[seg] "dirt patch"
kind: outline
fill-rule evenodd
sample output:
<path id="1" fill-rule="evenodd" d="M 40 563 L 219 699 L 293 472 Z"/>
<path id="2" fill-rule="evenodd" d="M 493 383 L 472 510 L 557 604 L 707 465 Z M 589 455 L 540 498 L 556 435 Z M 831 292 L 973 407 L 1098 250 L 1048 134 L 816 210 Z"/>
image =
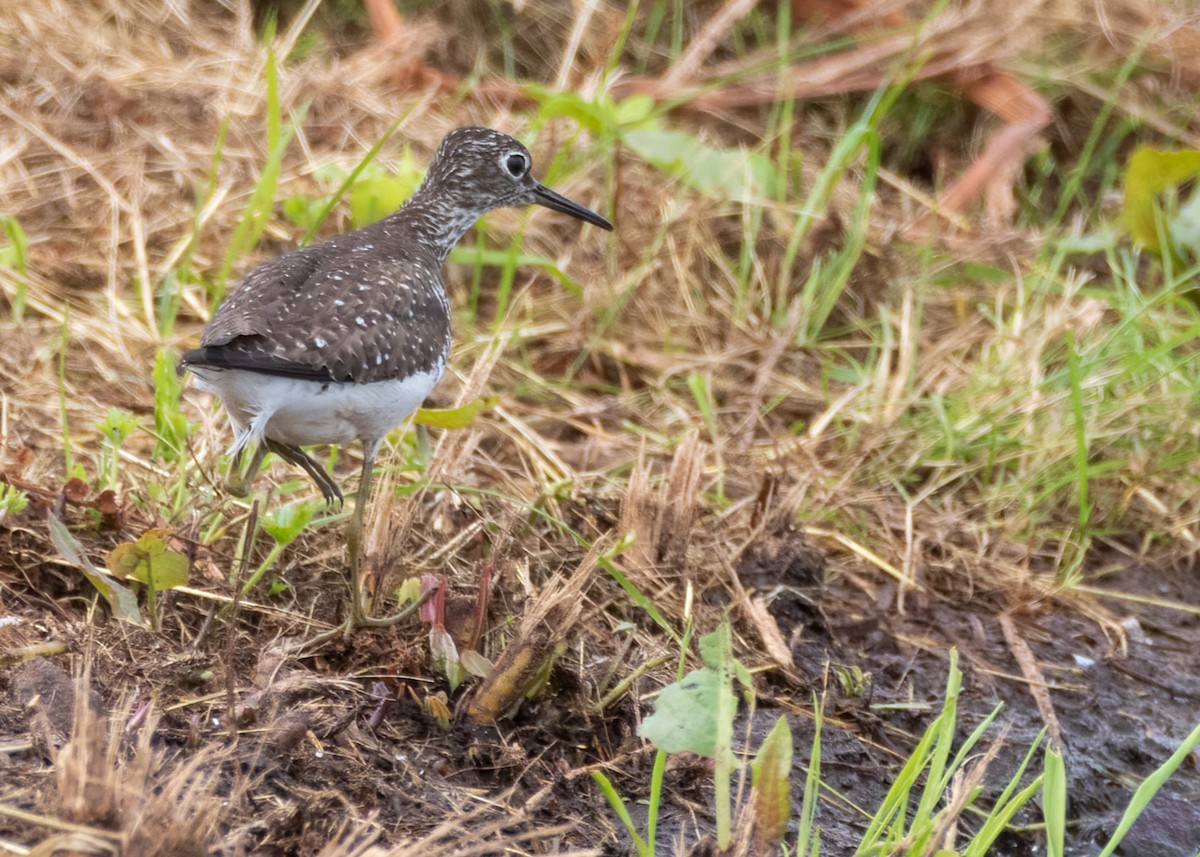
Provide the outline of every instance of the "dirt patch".
<path id="1" fill-rule="evenodd" d="M 149 700 L 160 714 L 152 737 L 166 770 L 204 754 L 223 801 L 232 801 L 221 822 L 229 846 L 210 853 L 315 854 L 353 819 L 370 820 L 382 841 L 399 842 L 428 833 L 442 819 L 484 810 L 507 835 L 569 823 L 568 829 L 540 842 L 541 854 L 567 847 L 601 846 L 610 854 L 632 853 L 586 773 L 599 764 L 629 801 L 645 796 L 651 759 L 634 733 L 648 707 L 627 696 L 600 713 L 593 705 L 600 670 L 563 658 L 552 672 L 547 690 L 497 729 L 471 726 L 458 717 L 441 724 L 425 703 L 439 693 L 452 708 L 464 698 L 425 666 L 423 631 L 412 625 L 358 637 L 309 658 L 291 656 L 275 622 L 239 622 L 192 648 L 205 613 L 181 600 L 162 636 L 111 621 L 90 626 L 73 610 L 61 621 L 26 612 L 23 624 L 7 629 L 6 650 L 54 638 L 91 661 L 92 686 L 102 709 L 133 718 Z M 867 821 L 853 806 L 873 808 L 943 701 L 949 646 L 958 647 L 965 679 L 958 724 L 962 738 L 1000 702 L 1005 706 L 992 731 L 1008 733 L 987 781 L 993 794 L 1001 788 L 1043 725 L 994 618 L 999 606 L 985 595 L 974 602 L 910 597 L 902 615 L 886 604 L 894 590 L 868 601 L 853 575 L 825 571 L 821 553 L 793 533 L 748 554 L 743 581 L 757 591 L 774 591 L 773 614 L 792 645 L 806 687 L 799 690 L 777 676 L 765 676 L 751 743 L 813 686 L 828 692 L 822 768 L 823 781 L 846 799 L 822 803 L 818 817 L 829 853 L 850 853 Z M 1086 617 L 1028 611 L 1013 618 L 1044 668 L 1064 733 L 1070 777 L 1072 854 L 1092 854 L 1114 829 L 1135 784 L 1168 757 L 1192 725 L 1200 692 L 1200 622 L 1188 614 L 1159 607 L 1131 611 L 1124 644 Z M 10 806 L 51 807 L 56 789 L 40 711 L 67 724 L 74 688 L 65 659 L 28 661 L 1 678 L 0 734 Z M 1190 857 L 1200 845 L 1200 774 L 1193 763 L 1179 772 L 1127 838 L 1120 854 Z M 675 757 L 669 765 L 661 842 L 694 843 L 711 830 L 711 771 L 699 761 Z M 1200 586 L 1188 571 L 1156 572 L 1134 568 L 1108 582 L 1128 592 L 1195 603 Z M 792 715 L 797 751 L 793 782 L 800 787 L 811 741 L 811 719 Z M 1041 853 L 1038 833 L 1010 833 L 994 853 L 1014 856 Z M 38 842 L 38 827 L 3 818 L 0 835 L 19 842 Z M 9 577 L 18 605 L 38 598 Z M 857 687 L 832 681 L 835 670 L 861 677 Z M 135 741 L 144 726 L 133 719 L 122 740 Z M 634 689 L 654 690 L 659 681 L 647 678 Z M 236 718 L 238 738 L 233 742 L 228 717 Z"/>
<path id="2" fill-rule="evenodd" d="M 1004 706 L 991 734 L 1006 730 L 1004 746 L 987 776 L 993 795 L 1008 780 L 1042 728 L 1042 719 L 994 618 L 1003 605 L 977 600 L 911 599 L 904 614 L 873 608 L 845 578 L 835 578 L 819 610 L 810 609 L 794 654 L 810 681 L 819 685 L 824 665 L 861 669 L 865 684 L 860 694 L 848 695 L 832 682 L 829 713 L 837 725 L 825 733 L 822 770 L 827 782 L 861 806 L 874 807 L 931 718 L 929 711 L 889 709 L 895 705 L 927 704 L 935 715 L 943 701 L 950 646 L 959 649 L 965 685 L 959 702 L 959 735 L 964 737 L 999 704 Z M 1173 753 L 1195 724 L 1200 687 L 1200 623 L 1195 615 L 1166 608 L 1118 606 L 1126 615 L 1124 641 L 1081 614 L 1027 611 L 1013 618 L 1044 669 L 1063 732 L 1071 798 L 1070 854 L 1095 854 L 1111 836 L 1138 783 Z M 1200 846 L 1200 774 L 1194 761 L 1181 769 L 1151 804 L 1122 843 L 1118 854 L 1192 857 Z M 1191 571 L 1133 568 L 1110 581 L 1115 590 L 1194 604 L 1200 596 L 1200 585 Z M 834 804 L 824 808 L 822 842 L 849 849 L 857 840 L 863 818 Z M 996 853 L 1014 855 L 1045 853 L 1038 836 L 1010 834 Z M 797 746 L 807 756 L 811 726 L 797 721 Z M 1039 821 L 1027 811 L 1025 822 Z"/>

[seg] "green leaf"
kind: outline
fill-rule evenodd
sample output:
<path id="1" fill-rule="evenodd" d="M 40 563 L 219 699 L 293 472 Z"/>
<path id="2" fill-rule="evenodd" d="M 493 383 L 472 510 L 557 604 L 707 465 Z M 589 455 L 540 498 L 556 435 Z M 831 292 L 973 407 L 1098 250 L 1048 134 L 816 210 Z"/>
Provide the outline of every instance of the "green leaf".
<path id="1" fill-rule="evenodd" d="M 603 136 L 614 131 L 618 123 L 618 112 L 612 99 L 604 95 L 594 99 L 586 98 L 574 92 L 554 90 L 535 84 L 527 84 L 524 88 L 525 92 L 539 102 L 538 118 L 542 120 L 561 118 L 568 118 L 597 136 Z"/>
<path id="2" fill-rule="evenodd" d="M 706 666 L 723 669 L 732 659 L 732 641 L 727 624 L 723 625 L 715 631 L 702 637 L 699 641 L 699 647 L 702 661 Z"/>
<path id="3" fill-rule="evenodd" d="M 452 692 L 456 690 L 466 678 L 468 674 L 462 662 L 453 639 L 445 629 L 435 625 L 430 628 L 430 655 L 434 668 L 446 676 Z"/>
<path id="4" fill-rule="evenodd" d="M 311 521 L 318 507 L 316 503 L 306 502 L 292 502 L 279 507 L 263 519 L 263 529 L 280 545 L 290 544 L 304 529 Z"/>
<path id="5" fill-rule="evenodd" d="M 303 196 L 294 196 L 285 200 L 282 207 L 285 217 L 294 224 L 308 231 L 315 231 L 320 224 L 320 219 L 325 207 L 325 201 L 321 199 L 314 199 Z"/>
<path id="6" fill-rule="evenodd" d="M 422 595 L 420 577 L 413 576 L 405 579 L 395 591 L 395 600 L 398 606 L 402 607 L 410 603 L 416 602 Z"/>
<path id="7" fill-rule="evenodd" d="M 793 745 L 791 732 L 785 717 L 780 717 L 762 744 L 751 766 L 752 775 L 751 803 L 755 827 L 755 837 L 758 853 L 767 853 L 771 847 L 781 842 L 786 831 L 791 808 L 789 784 L 789 776 L 793 759 Z"/>
<path id="8" fill-rule="evenodd" d="M 413 419 L 414 423 L 442 429 L 460 429 L 468 427 L 483 411 L 496 407 L 499 400 L 499 396 L 483 396 L 475 399 L 467 404 L 457 408 L 441 409 L 430 409 L 422 408 L 418 410 Z"/>
<path id="9" fill-rule="evenodd" d="M 1198 724 L 1171 756 L 1163 764 L 1140 783 L 1130 801 L 1111 839 L 1100 853 L 1099 857 L 1110 857 L 1151 800 L 1180 766 L 1191 757 L 1193 752 L 1200 743 L 1200 726 Z"/>
<path id="10" fill-rule="evenodd" d="M 406 148 L 401 162 L 399 172 L 389 173 L 382 170 L 366 170 L 352 186 L 348 194 L 351 214 L 351 221 L 354 228 L 360 228 L 375 222 L 393 213 L 415 192 L 421 182 L 421 173 L 410 150 Z"/>
<path id="11" fill-rule="evenodd" d="M 489 249 L 478 247 L 455 247 L 447 257 L 450 262 L 477 266 L 516 267 L 538 267 L 558 281 L 566 291 L 575 296 L 582 296 L 583 288 L 552 260 L 541 255 L 524 253 L 513 254 L 507 250 Z"/>
<path id="12" fill-rule="evenodd" d="M 1067 801 L 1066 771 L 1062 753 L 1059 748 L 1051 746 L 1045 751 L 1042 805 L 1043 816 L 1046 826 L 1046 852 L 1049 857 L 1062 857 L 1064 850 Z"/>
<path id="13" fill-rule="evenodd" d="M 185 415 L 179 407 L 183 384 L 176 368 L 175 355 L 165 349 L 156 352 L 153 379 L 155 389 L 154 418 L 156 444 L 152 454 L 155 459 L 175 462 L 183 458 L 190 429 Z"/>
<path id="14" fill-rule="evenodd" d="M 50 513 L 47 518 L 51 541 L 57 551 L 72 565 L 78 568 L 109 605 L 115 617 L 134 625 L 141 625 L 145 624 L 138 606 L 137 599 L 130 590 L 102 572 L 87 559 L 79 542 L 59 519 Z"/>
<path id="15" fill-rule="evenodd" d="M 494 664 L 482 654 L 472 649 L 466 649 L 459 655 L 462 666 L 467 673 L 476 678 L 484 679 L 494 671 Z"/>
<path id="16" fill-rule="evenodd" d="M 1174 247 L 1183 254 L 1195 259 L 1200 259 L 1200 192 L 1194 192 L 1186 203 L 1181 206 L 1176 216 L 1169 224 L 1169 232 Z"/>
<path id="17" fill-rule="evenodd" d="M 654 713 L 642 722 L 638 734 L 658 748 L 670 753 L 691 752 L 710 758 L 715 757 L 717 746 L 717 701 L 722 677 L 718 670 L 706 666 L 690 673 L 680 681 L 664 687 L 657 700 Z"/>
<path id="18" fill-rule="evenodd" d="M 1134 241 L 1154 253 L 1162 253 L 1155 215 L 1156 195 L 1179 185 L 1200 172 L 1200 150 L 1165 151 L 1142 146 L 1130 156 L 1125 181 L 1124 222 Z"/>
<path id="19" fill-rule="evenodd" d="M 119 447 L 123 442 L 138 426 L 138 419 L 132 414 L 117 407 L 110 407 L 104 419 L 98 423 L 97 430 L 115 447 Z"/>
<path id="20" fill-rule="evenodd" d="M 27 494 L 11 485 L 5 484 L 0 484 L 0 521 L 8 514 L 20 514 L 28 507 L 29 499 Z"/>
<path id="21" fill-rule="evenodd" d="M 652 96 L 644 94 L 635 94 L 619 102 L 616 111 L 616 121 L 622 125 L 632 125 L 640 123 L 648 119 L 654 111 L 655 102 Z"/>
<path id="22" fill-rule="evenodd" d="M 750 198 L 774 197 L 778 189 L 778 174 L 774 163 L 767 156 L 744 149 L 718 149 L 685 132 L 641 125 L 623 133 L 622 139 L 629 148 L 645 161 L 680 180 L 684 184 L 706 195 L 721 199 L 744 200 Z"/>
<path id="23" fill-rule="evenodd" d="M 318 209 L 313 216 L 301 243 L 307 245 L 314 237 L 317 230 L 335 206 L 353 185 L 363 180 L 370 180 L 372 164 L 381 150 L 411 113 L 415 107 L 401 112 L 384 134 L 359 161 L 353 169 L 348 172 L 336 166 L 318 169 L 317 174 L 318 179 L 332 176 L 340 182 L 337 188 Z M 413 190 L 417 187 L 422 174 L 416 165 L 410 149 L 405 147 L 401 162 L 403 171 L 400 175 L 404 177 L 411 177 Z"/>
<path id="24" fill-rule="evenodd" d="M 27 272 L 27 261 L 28 237 L 16 219 L 10 215 L 0 215 L 0 231 L 8 237 L 8 246 L 0 246 L 0 266 L 11 268 L 23 277 Z"/>
<path id="25" fill-rule="evenodd" d="M 700 639 L 699 646 L 704 667 L 688 674 L 682 680 L 663 688 L 657 700 L 655 712 L 642 723 L 638 734 L 658 748 L 672 753 L 688 751 L 713 759 L 727 749 L 722 738 L 736 714 L 736 701 L 731 692 L 732 665 L 731 638 L 728 624 L 723 624 L 719 629 Z"/>
<path id="26" fill-rule="evenodd" d="M 159 591 L 173 589 L 186 585 L 188 580 L 189 562 L 187 557 L 175 551 L 169 551 L 159 555 L 149 555 L 144 565 L 139 567 L 133 578 Z"/>
<path id="27" fill-rule="evenodd" d="M 118 545 L 109 553 L 108 560 L 109 569 L 117 578 L 134 580 L 158 591 L 173 589 L 186 584 L 188 579 L 189 561 L 183 554 L 169 549 L 165 540 L 170 531 L 159 529 L 152 529 L 143 534 L 136 542 Z"/>
<path id="28" fill-rule="evenodd" d="M 12 317 L 14 321 L 19 322 L 23 319 L 28 287 L 27 274 L 27 257 L 28 237 L 16 219 L 9 215 L 0 215 L 0 232 L 8 236 L 8 246 L 0 245 L 0 267 L 12 269 L 16 276 L 16 291 L 11 301 Z"/>

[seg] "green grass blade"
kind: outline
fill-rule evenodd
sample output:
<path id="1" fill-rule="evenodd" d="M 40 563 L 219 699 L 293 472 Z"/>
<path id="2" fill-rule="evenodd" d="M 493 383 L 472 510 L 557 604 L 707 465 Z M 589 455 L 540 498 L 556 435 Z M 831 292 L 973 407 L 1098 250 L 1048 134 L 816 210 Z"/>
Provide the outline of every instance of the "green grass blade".
<path id="1" fill-rule="evenodd" d="M 656 754 L 652 770 L 650 791 L 648 801 L 646 846 L 648 854 L 656 854 L 657 826 L 661 807 L 665 777 L 665 767 L 668 755 L 665 751 L 659 750 Z"/>
<path id="2" fill-rule="evenodd" d="M 980 722 L 960 747 L 954 758 L 948 766 L 940 787 L 944 790 L 948 788 L 954 773 L 962 766 L 968 756 L 1003 708 L 1003 703 L 999 703 L 985 719 Z"/>
<path id="3" fill-rule="evenodd" d="M 0 248 L 0 265 L 11 268 L 15 274 L 15 289 L 10 303 L 13 322 L 20 323 L 24 318 L 28 289 L 27 253 L 28 241 L 27 235 L 14 217 L 7 215 L 0 215 L 0 229 L 8 237 L 9 247 Z"/>
<path id="4" fill-rule="evenodd" d="M 927 765 L 934 742 L 940 730 L 940 718 L 931 723 L 896 777 L 863 835 L 855 855 L 865 855 L 880 844 L 885 829 L 890 828 L 898 817 L 902 825 L 910 793 Z"/>
<path id="5" fill-rule="evenodd" d="M 1004 830 L 1017 811 L 1041 789 L 1044 777 L 1040 776 L 1013 798 L 1014 793 L 1045 736 L 1044 728 L 1027 752 L 1021 763 L 998 798 L 994 802 L 992 810 L 978 832 L 963 851 L 963 857 L 985 857 L 994 841 Z"/>
<path id="6" fill-rule="evenodd" d="M 1197 725 L 1167 761 L 1147 777 L 1137 788 L 1111 839 L 1100 853 L 1099 857 L 1110 857 L 1151 800 L 1179 767 L 1190 757 L 1192 752 L 1200 743 L 1200 725 Z"/>
<path id="7" fill-rule="evenodd" d="M 611 807 L 621 821 L 632 839 L 639 854 L 645 857 L 653 857 L 653 853 L 646 842 L 637 831 L 636 827 L 624 802 L 606 775 L 599 771 L 593 771 L 592 777 Z"/>
<path id="8" fill-rule="evenodd" d="M 277 62 L 273 51 L 269 49 L 265 71 L 267 90 L 267 144 L 268 156 L 254 190 L 227 248 L 217 280 L 214 298 L 219 300 L 224 294 L 232 268 L 239 258 L 254 247 L 264 231 L 273 206 L 285 152 L 307 112 L 308 102 L 304 103 L 286 129 L 282 128 L 282 109 L 279 99 Z"/>
<path id="9" fill-rule="evenodd" d="M 1043 816 L 1046 826 L 1046 844 L 1048 857 L 1063 857 L 1064 851 L 1067 799 L 1066 768 L 1061 750 L 1057 747 L 1051 746 L 1046 750 L 1044 762 L 1042 807 Z"/>
<path id="10" fill-rule="evenodd" d="M 815 825 L 815 819 L 820 786 L 821 750 L 821 736 L 824 701 L 819 699 L 814 691 L 812 695 L 814 731 L 809 767 L 806 778 L 800 813 L 795 849 L 797 854 L 815 853 L 818 846 L 818 830 Z"/>
<path id="11" fill-rule="evenodd" d="M 1067 363 L 1071 411 L 1074 420 L 1075 438 L 1075 453 L 1074 457 L 1078 508 L 1078 525 L 1081 538 L 1085 538 L 1091 515 L 1091 509 L 1089 499 L 1089 461 L 1088 422 L 1083 399 L 1083 385 L 1084 381 L 1075 336 L 1069 330 L 1066 335 Z"/>
<path id="12" fill-rule="evenodd" d="M 626 592 L 632 601 L 650 616 L 657 625 L 665 631 L 677 642 L 681 639 L 678 633 L 649 598 L 622 572 L 610 561 L 603 556 L 598 559 L 598 565 L 616 581 Z M 587 544 L 582 536 L 578 536 L 581 544 Z"/>
<path id="13" fill-rule="evenodd" d="M 1017 812 L 1043 788 L 1043 776 L 1039 775 L 1036 779 L 1014 796 L 1012 800 L 994 810 L 982 827 L 962 853 L 962 857 L 986 857 L 992 844 L 1007 827 Z"/>
<path id="14" fill-rule="evenodd" d="M 395 120 L 380 138 L 354 167 L 322 207 L 301 240 L 301 246 L 310 243 L 335 206 L 348 192 L 362 173 L 375 159 L 383 148 L 416 107 L 418 103 L 414 103 Z"/>
<path id="15" fill-rule="evenodd" d="M 499 330 L 508 312 L 509 304 L 520 256 L 519 249 L 521 241 L 521 234 L 513 237 L 508 249 L 504 253 L 499 280 L 494 291 L 495 308 L 493 319 L 493 329 Z"/>
<path id="16" fill-rule="evenodd" d="M 60 429 L 62 437 L 65 473 L 68 479 L 74 475 L 74 459 L 70 428 L 66 377 L 66 355 L 70 338 L 70 306 L 64 306 L 60 340 L 57 358 L 57 376 L 59 400 Z"/>
<path id="17" fill-rule="evenodd" d="M 836 307 L 849 280 L 865 249 L 876 180 L 881 161 L 881 150 L 878 135 L 872 130 L 863 136 L 863 144 L 867 154 L 863 183 L 845 245 L 826 266 L 814 266 L 813 272 L 801 293 L 801 301 L 808 308 L 805 314 L 806 339 L 811 342 L 818 336 Z"/>
<path id="18" fill-rule="evenodd" d="M 1103 102 L 1082 149 L 1068 175 L 1057 207 L 1049 221 L 1048 229 L 1052 231 L 1058 228 L 1070 207 L 1078 199 L 1085 179 L 1092 164 L 1092 158 L 1101 140 L 1109 130 L 1108 125 L 1112 113 L 1117 104 L 1117 97 L 1140 62 L 1142 55 L 1150 40 L 1152 31 L 1147 30 L 1134 48 L 1114 79 L 1110 96 Z"/>
<path id="19" fill-rule="evenodd" d="M 914 818 L 922 821 L 933 817 L 934 809 L 943 796 L 945 785 L 953 771 L 947 768 L 947 761 L 953 745 L 957 720 L 957 703 L 962 683 L 962 675 L 957 666 L 957 649 L 951 649 L 948 679 L 942 711 L 935 722 L 938 726 L 936 739 L 929 762 L 926 783 L 917 807 Z"/>

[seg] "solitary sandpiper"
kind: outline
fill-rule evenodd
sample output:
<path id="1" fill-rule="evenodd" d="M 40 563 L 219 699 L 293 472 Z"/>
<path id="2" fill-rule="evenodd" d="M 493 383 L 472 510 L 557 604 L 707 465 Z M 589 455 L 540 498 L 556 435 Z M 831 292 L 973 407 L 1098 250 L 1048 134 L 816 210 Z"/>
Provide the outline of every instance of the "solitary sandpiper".
<path id="1" fill-rule="evenodd" d="M 369 492 L 374 460 L 385 435 L 410 417 L 441 379 L 448 359 L 451 338 L 450 307 L 440 270 L 449 252 L 480 216 L 495 208 L 539 204 L 608 230 L 614 228 L 605 218 L 539 183 L 531 175 L 531 155 L 520 142 L 495 130 L 471 127 L 454 130 L 443 139 L 422 185 L 401 208 L 379 222 L 262 263 L 250 271 L 205 327 L 200 347 L 184 353 L 182 364 L 196 377 L 196 386 L 221 398 L 237 436 L 231 451 L 235 470 L 245 447 L 256 444 L 246 481 L 252 480 L 268 451 L 304 469 L 330 503 L 343 500 L 337 482 L 301 447 L 362 441 L 363 457 L 358 497 L 348 531 L 351 567 L 351 623 L 373 624 L 364 616 L 359 588 L 359 553 L 364 507 Z"/>

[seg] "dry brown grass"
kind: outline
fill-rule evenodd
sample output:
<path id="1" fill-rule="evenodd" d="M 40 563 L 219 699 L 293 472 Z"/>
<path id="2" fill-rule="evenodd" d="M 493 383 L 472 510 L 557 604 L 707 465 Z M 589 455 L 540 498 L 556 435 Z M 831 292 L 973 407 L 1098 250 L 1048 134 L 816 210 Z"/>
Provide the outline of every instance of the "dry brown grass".
<path id="1" fill-rule="evenodd" d="M 520 229 L 523 250 L 549 257 L 585 289 L 577 297 L 534 270 L 519 270 L 514 302 L 494 325 L 486 282 L 476 319 L 459 312 L 451 370 L 435 397 L 445 405 L 497 393 L 500 405 L 466 430 L 434 433 L 423 475 L 404 443 L 386 459 L 366 543 L 381 598 L 400 577 L 441 574 L 462 613 L 487 562 L 497 580 L 485 653 L 555 650 L 590 704 L 642 664 L 675 653 L 673 644 L 594 563 L 597 546 L 636 533 L 617 565 L 670 621 L 710 629 L 734 605 L 747 662 L 797 682 L 785 637 L 734 572 L 750 547 L 803 527 L 830 552 L 830 576 L 883 612 L 961 599 L 1035 612 L 1046 597 L 1081 598 L 1057 587 L 1077 548 L 1073 510 L 1051 494 L 1045 508 L 1018 493 L 1073 455 L 1069 411 L 1043 381 L 1060 359 L 1064 331 L 1096 340 L 1115 324 L 1113 307 L 1080 292 L 1092 273 L 1063 267 L 1048 276 L 1061 290 L 1026 305 L 1023 282 L 1044 271 L 1043 234 L 1027 221 L 990 232 L 930 236 L 931 262 L 896 236 L 928 211 L 920 179 L 888 168 L 867 231 L 867 244 L 823 338 L 806 335 L 798 297 L 810 265 L 844 240 L 863 186 L 861 170 L 850 171 L 788 271 L 784 253 L 799 201 L 764 201 L 748 279 L 735 270 L 749 207 L 702 198 L 626 152 L 613 158 L 562 118 L 542 126 L 532 152 L 541 169 L 566 148 L 575 166 L 559 187 L 619 224 L 612 240 L 541 215 L 497 211 L 480 242 L 502 247 Z M 95 424 L 113 406 L 151 422 L 153 354 L 184 349 L 214 307 L 202 282 L 185 283 L 179 325 L 164 335 L 155 319 L 159 291 L 186 255 L 199 275 L 214 276 L 264 162 L 265 54 L 248 4 L 10 0 L 0 12 L 0 206 L 29 234 L 27 320 L 0 325 L 3 479 L 34 496 L 34 510 L 6 531 L 12 557 L 0 560 L 4 603 L 47 618 L 49 636 L 80 642 L 87 617 L 36 596 L 51 548 L 37 514 L 56 504 L 65 480 L 61 395 L 73 459 L 93 481 L 102 443 Z M 248 843 L 275 834 L 253 826 L 253 776 L 241 776 L 228 746 L 171 755 L 153 746 L 154 720 L 123 737 L 125 709 L 103 719 L 79 704 L 72 741 L 58 754 L 58 800 L 44 815 L 95 828 L 103 847 L 129 854 L 213 853 L 214 830 L 235 831 Z M 1046 75 L 1086 120 L 1060 118 L 1058 148 L 1076 148 L 1098 106 L 1084 72 L 1110 66 L 1152 27 L 1165 34 L 1149 43 L 1157 73 L 1119 91 L 1115 109 L 1195 142 L 1196 118 L 1177 115 L 1177 86 L 1195 76 L 1195 21 L 1184 9 L 1119 0 L 1097 21 L 1086 3 L 1019 4 L 1044 23 L 1013 41 L 988 4 L 960 4 L 932 30 L 942 72 L 982 60 L 1037 66 L 1060 40 L 1084 47 Z M 423 162 L 450 127 L 478 123 L 520 133 L 531 119 L 489 99 L 392 88 L 395 46 L 332 54 L 318 50 L 286 66 L 280 89 L 285 118 L 312 102 L 283 163 L 277 199 L 324 192 L 313 172 L 329 163 L 351 168 L 399 115 L 405 116 L 381 163 L 409 144 Z M 227 617 L 199 599 L 178 596 L 163 646 L 176 655 L 212 654 L 214 697 L 179 692 L 158 704 L 224 718 L 223 691 L 267 693 L 252 677 L 277 637 L 298 641 L 335 622 L 345 561 L 340 521 L 306 532 L 277 569 L 292 585 L 267 608 L 261 591 Z M 1108 448 L 1150 408 L 1187 414 L 1176 434 L 1146 436 L 1182 464 L 1158 469 L 1149 454 L 1095 484 L 1099 534 L 1075 570 L 1102 572 L 1136 559 L 1170 563 L 1196 551 L 1195 410 L 1176 387 L 1133 392 L 1092 428 L 1096 449 Z M 78 528 L 96 553 L 161 525 L 193 545 L 193 587 L 227 593 L 248 508 L 220 493 L 216 460 L 229 441 L 223 416 L 191 393 L 182 405 L 197 427 L 190 439 L 186 503 L 163 501 L 177 466 L 154 460 L 147 430 L 126 441 L 117 486 L 124 517 L 116 534 Z M 526 794 L 480 786 L 421 807 L 424 817 L 362 825 L 321 823 L 291 839 L 322 855 L 483 854 L 505 846 L 526 854 L 586 843 L 541 816 L 520 813 Z M 526 4 L 517 70 L 587 92 L 624 13 L 605 4 L 573 41 L 576 19 L 555 3 Z M 928 403 L 936 398 L 970 406 L 952 417 L 1004 425 L 1018 477 L 991 485 L 978 458 L 943 458 Z M 491 72 L 503 66 L 474 10 L 459 23 L 451 11 L 424 16 L 407 35 L 432 65 L 468 74 L 478 53 Z M 429 675 L 419 631 L 370 651 L 366 642 L 304 668 L 421 674 L 396 693 L 427 704 Z M 790 144 L 803 158 L 800 183 L 805 194 L 856 106 L 828 99 L 803 117 Z M 713 93 L 713 116 L 687 112 L 679 123 L 714 141 L 759 144 L 767 112 L 737 109 Z M 589 708 L 579 731 L 600 735 L 588 753 L 645 761 L 615 724 L 636 719 L 637 701 L 626 697 L 618 716 Z M 495 763 L 567 778 L 586 753 L 545 762 L 512 740 Z M 241 273 L 258 258 L 289 249 L 302 232 L 278 215 Z M 910 34 L 872 40 L 853 60 L 879 64 L 912 48 Z M 276 463 L 267 507 L 312 495 Z M 456 307 L 467 305 L 473 272 L 454 265 L 446 273 Z M 229 129 L 214 184 L 197 211 L 223 121 Z M 1012 274 L 1001 284 L 962 275 L 966 261 Z M 724 73 L 744 57 L 722 42 L 710 62 Z M 688 381 L 693 376 L 717 406 L 706 423 Z M 164 657 L 141 637 L 126 653 L 133 662 Z M 331 789 L 319 796 L 339 813 L 360 805 Z M 368 705 L 366 690 L 338 688 L 346 708 Z M 121 671 L 110 664 L 101 690 L 120 697 Z M 322 234 L 346 229 L 348 215 L 338 206 Z M 695 4 L 694 32 L 718 4 Z M 963 166 L 971 141 L 941 155 Z M 16 276 L 0 269 L 3 294 L 15 295 Z M 284 26 L 278 40 L 284 49 L 301 37 Z M 951 287 L 925 288 L 938 275 L 959 279 Z M 30 643 L 39 635 L 23 631 L 6 648 Z M 195 726 L 205 743 L 226 731 Z M 664 65 L 647 47 L 649 74 Z"/>

